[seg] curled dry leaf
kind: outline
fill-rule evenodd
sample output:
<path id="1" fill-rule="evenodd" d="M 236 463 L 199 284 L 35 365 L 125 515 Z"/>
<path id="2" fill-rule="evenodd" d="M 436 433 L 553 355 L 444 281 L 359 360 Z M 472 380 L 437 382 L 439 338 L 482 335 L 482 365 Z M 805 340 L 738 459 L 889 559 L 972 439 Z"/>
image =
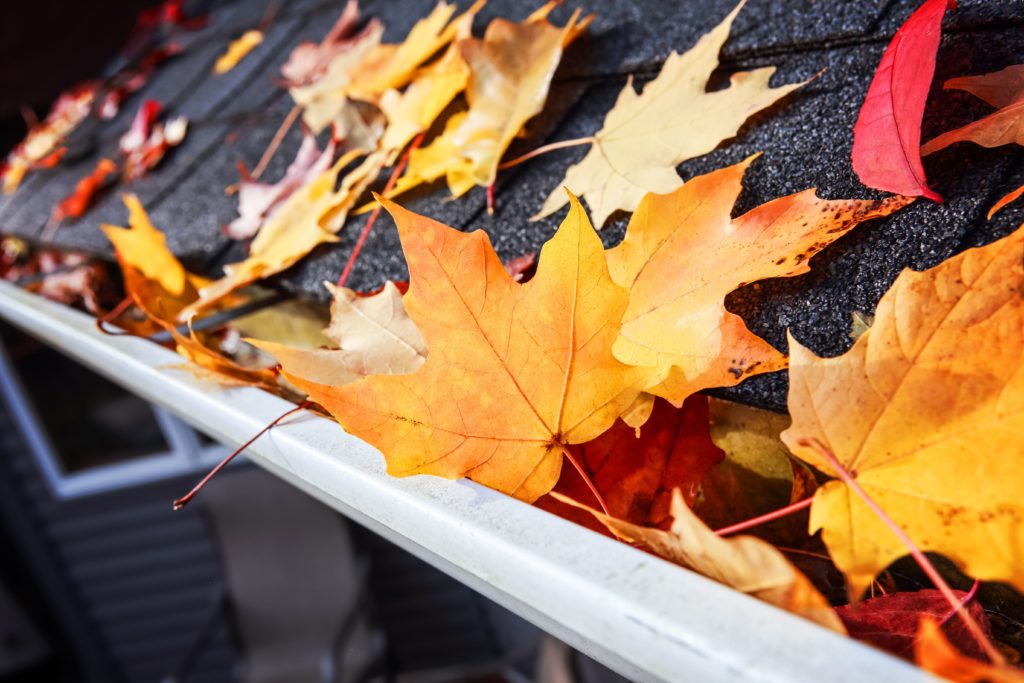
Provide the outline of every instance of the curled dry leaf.
<path id="1" fill-rule="evenodd" d="M 317 391 L 329 391 L 329 387 L 340 386 L 369 375 L 407 374 L 416 371 L 426 360 L 427 350 L 421 334 L 405 311 L 401 292 L 390 280 L 378 294 L 362 297 L 351 290 L 327 285 L 333 294 L 330 325 L 323 333 L 338 345 L 337 349 L 301 349 L 259 340 L 248 340 L 252 344 L 274 356 L 289 379 L 300 378 L 302 387 L 324 385 Z"/>
<path id="2" fill-rule="evenodd" d="M 868 187 L 909 196 L 921 196 L 941 202 L 941 197 L 929 189 L 921 160 L 921 125 L 928 94 L 935 71 L 936 55 L 941 36 L 941 23 L 947 7 L 955 8 L 955 0 L 926 0 L 899 29 L 887 48 L 872 80 L 854 128 L 852 165 L 860 180 Z"/>
<path id="3" fill-rule="evenodd" d="M 620 420 L 594 441 L 568 447 L 603 497 L 610 514 L 619 519 L 643 526 L 667 528 L 671 524 L 670 505 L 673 490 L 680 490 L 688 506 L 695 502 L 704 474 L 722 460 L 723 452 L 710 440 L 708 399 L 700 395 L 691 396 L 679 410 L 660 398 L 655 402 L 651 416 L 639 430 Z M 587 501 L 596 507 L 597 502 L 577 471 L 565 466 L 554 491 L 577 501 Z M 566 507 L 549 496 L 538 501 L 538 506 L 589 526 L 595 521 L 588 515 L 565 515 L 565 511 L 578 512 L 578 508 Z"/>
<path id="4" fill-rule="evenodd" d="M 315 136 L 305 129 L 299 150 L 283 176 L 276 184 L 262 183 L 246 178 L 238 185 L 239 216 L 225 228 L 226 234 L 235 240 L 247 239 L 255 235 L 266 220 L 299 188 L 326 172 L 331 166 L 335 150 L 333 138 L 322 151 L 318 150 Z"/>
<path id="5" fill-rule="evenodd" d="M 1013 65 L 995 73 L 951 79 L 944 84 L 944 88 L 962 90 L 972 94 L 998 109 L 985 117 L 959 128 L 942 134 L 922 146 L 922 154 L 927 155 L 940 150 L 954 143 L 968 141 L 989 148 L 1010 144 L 1024 145 L 1024 65 Z"/>
<path id="6" fill-rule="evenodd" d="M 551 193 L 535 219 L 549 215 L 565 205 L 563 186 L 585 197 L 599 228 L 615 210 L 634 211 L 646 193 L 670 193 L 684 183 L 675 168 L 685 160 L 709 153 L 723 141 L 734 136 L 749 117 L 771 105 L 806 82 L 771 88 L 769 83 L 776 67 L 766 67 L 732 75 L 729 88 L 706 92 L 707 81 L 718 66 L 718 53 L 728 37 L 731 24 L 745 3 L 741 2 L 721 23 L 686 53 L 670 53 L 658 76 L 637 94 L 630 78 L 594 139 L 593 145 L 582 161 L 568 169 L 565 177 Z"/>
<path id="7" fill-rule="evenodd" d="M 615 356 L 625 363 L 657 369 L 662 381 L 648 390 L 678 405 L 688 396 L 701 389 L 735 385 L 750 375 L 785 368 L 786 357 L 748 329 L 740 317 L 725 310 L 724 297 L 739 286 L 767 278 L 795 276 L 809 271 L 808 259 L 861 222 L 891 213 L 913 200 L 901 196 L 880 201 L 818 199 L 813 188 L 768 202 L 733 220 L 729 215 L 741 189 L 743 174 L 755 157 L 743 162 L 693 179 L 669 195 L 647 194 L 632 218 L 622 242 L 607 253 L 613 280 L 630 291 L 629 303 L 615 347 Z"/>
<path id="8" fill-rule="evenodd" d="M 115 162 L 102 157 L 90 173 L 78 181 L 73 192 L 62 200 L 54 210 L 51 217 L 52 223 L 57 223 L 67 218 L 80 218 L 92 203 L 94 197 L 110 176 L 118 170 Z"/>
<path id="9" fill-rule="evenodd" d="M 846 632 L 833 609 L 808 579 L 789 563 L 783 555 L 770 544 L 750 536 L 722 538 L 703 524 L 686 505 L 680 492 L 674 491 L 671 505 L 672 525 L 668 531 L 643 527 L 609 516 L 558 494 L 553 494 L 559 501 L 585 509 L 601 522 L 621 540 L 631 543 L 640 543 L 657 555 L 732 588 L 801 616 L 840 633 Z"/>
<path id="10" fill-rule="evenodd" d="M 941 623 L 951 612 L 951 606 L 939 590 L 932 589 L 893 593 L 869 599 L 859 603 L 837 607 L 836 611 L 851 637 L 858 639 L 902 657 L 909 658 L 913 656 L 914 642 L 923 619 L 932 619 Z M 969 656 L 983 658 L 984 653 L 962 621 L 955 617 L 948 620 L 943 627 L 944 635 L 956 643 L 956 647 Z M 991 636 L 985 610 L 975 601 L 969 607 L 972 618 L 983 628 L 986 636 Z M 962 602 L 968 594 L 961 591 L 953 591 L 956 598 Z"/>
<path id="11" fill-rule="evenodd" d="M 384 162 L 384 152 L 376 152 L 367 156 L 360 165 L 345 176 L 336 191 L 337 179 L 342 169 L 359 156 L 359 151 L 352 151 L 339 158 L 332 167 L 304 185 L 287 198 L 265 223 L 251 243 L 249 256 L 245 260 L 224 266 L 225 275 L 202 289 L 198 300 L 181 313 L 182 320 L 208 307 L 239 288 L 283 271 L 296 263 L 320 244 L 340 241 L 336 234 L 343 225 L 349 210 L 379 173 Z"/>
<path id="12" fill-rule="evenodd" d="M 410 272 L 410 289 L 404 300 L 406 310 L 428 344 L 427 362 L 413 374 L 369 377 L 338 388 L 315 385 L 287 376 L 338 419 L 346 430 L 378 447 L 384 453 L 391 475 L 432 474 L 449 478 L 466 477 L 530 502 L 551 490 L 559 476 L 565 446 L 592 440 L 609 428 L 632 402 L 647 378 L 644 370 L 627 367 L 612 356 L 611 347 L 628 295 L 609 278 L 602 245 L 579 203 L 573 200 L 571 211 L 554 237 L 543 246 L 536 275 L 526 285 L 512 281 L 483 231 L 466 234 L 384 202 L 396 222 Z"/>
<path id="13" fill-rule="evenodd" d="M 563 28 L 554 27 L 546 18 L 555 3 L 549 3 L 522 22 L 516 23 L 498 18 L 490 22 L 482 39 L 466 39 L 458 42 L 458 48 L 470 71 L 467 95 L 468 109 L 464 114 L 450 118 L 443 133 L 428 146 L 413 151 L 406 172 L 399 180 L 390 196 L 394 196 L 421 184 L 445 177 L 453 197 L 459 197 L 475 186 L 487 186 L 493 183 L 501 157 L 526 123 L 543 109 L 552 78 L 566 46 L 578 37 L 590 23 L 592 16 L 580 20 L 580 11 L 575 12 Z"/>
<path id="14" fill-rule="evenodd" d="M 914 657 L 917 664 L 924 669 L 954 683 L 1024 683 L 1024 671 L 1004 665 L 992 665 L 964 656 L 949 642 L 939 625 L 933 619 L 925 617 L 921 622 L 919 634 L 914 643 Z"/>
<path id="15" fill-rule="evenodd" d="M 880 301 L 872 327 L 842 357 L 820 358 L 791 338 L 789 407 L 794 423 L 782 436 L 794 454 L 834 477 L 837 471 L 807 441 L 813 438 L 833 453 L 874 501 L 923 550 L 945 554 L 970 576 L 1024 586 L 1024 509 L 1020 498 L 1024 461 L 1024 228 L 988 246 L 968 250 L 925 272 L 904 271 Z M 847 575 L 852 594 L 859 594 L 879 571 L 908 550 L 847 484 L 832 480 L 817 490 L 811 512 L 811 532 L 821 529 L 835 564 Z"/>
<path id="16" fill-rule="evenodd" d="M 263 31 L 252 29 L 245 32 L 238 38 L 231 42 L 225 52 L 216 60 L 213 70 L 214 74 L 221 75 L 230 71 L 255 48 L 262 43 L 264 36 Z"/>
<path id="17" fill-rule="evenodd" d="M 34 169 L 49 168 L 55 165 L 63 154 L 60 144 L 75 127 L 89 115 L 96 92 L 96 84 L 88 83 L 61 94 L 52 106 L 45 120 L 32 127 L 25 139 L 10 152 L 1 173 L 4 193 L 11 194 L 16 190 L 27 172 Z"/>
<path id="18" fill-rule="evenodd" d="M 201 378 L 231 386 L 254 386 L 285 397 L 294 398 L 292 391 L 286 387 L 282 386 L 275 371 L 269 367 L 248 367 L 237 363 L 206 343 L 190 328 L 188 335 L 181 334 L 173 323 L 157 321 L 173 339 L 176 352 L 204 371 L 197 373 Z"/>

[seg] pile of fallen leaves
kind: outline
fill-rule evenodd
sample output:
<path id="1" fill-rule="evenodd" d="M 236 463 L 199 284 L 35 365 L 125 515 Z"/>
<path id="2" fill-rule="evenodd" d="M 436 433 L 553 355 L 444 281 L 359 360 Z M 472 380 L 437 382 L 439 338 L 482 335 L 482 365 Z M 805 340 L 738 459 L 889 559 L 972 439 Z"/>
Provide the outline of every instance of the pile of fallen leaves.
<path id="1" fill-rule="evenodd" d="M 550 22 L 551 2 L 519 23 L 493 18 L 479 38 L 470 31 L 483 0 L 462 13 L 443 1 L 398 44 L 382 43 L 383 27 L 375 18 L 361 24 L 353 0 L 321 43 L 298 45 L 281 71 L 295 105 L 278 137 L 298 118 L 305 133 L 293 163 L 275 184 L 258 181 L 267 157 L 238 184 L 239 216 L 225 232 L 248 243 L 248 255 L 212 282 L 183 268 L 136 198 L 127 194 L 128 228 L 105 226 L 123 273 L 126 300 L 101 318 L 133 334 L 163 339 L 217 382 L 258 387 L 316 405 L 353 434 L 380 448 L 394 477 L 421 474 L 473 480 L 624 541 L 839 632 L 849 633 L 957 681 L 1021 681 L 1017 650 L 1001 641 L 977 599 L 997 582 L 1024 589 L 1024 513 L 1020 485 L 1024 462 L 1024 229 L 923 271 L 900 274 L 846 354 L 822 359 L 790 337 L 788 357 L 752 332 L 724 303 L 730 292 L 755 281 L 806 274 L 812 257 L 862 223 L 897 212 L 916 198 L 939 199 L 926 183 L 920 158 L 961 140 L 987 146 L 1024 143 L 1024 65 L 946 82 L 995 106 L 993 114 L 921 145 L 921 123 L 948 0 L 927 0 L 899 31 L 883 57 L 854 130 L 853 166 L 865 185 L 894 193 L 884 200 L 820 199 L 812 187 L 731 217 L 746 170 L 757 158 L 684 180 L 675 167 L 734 138 L 746 120 L 804 84 L 770 87 L 771 67 L 733 74 L 727 88 L 706 90 L 740 6 L 686 52 L 669 55 L 659 75 L 638 91 L 630 81 L 593 136 L 548 147 L 588 144 L 591 149 L 537 209 L 541 217 L 569 208 L 560 228 L 539 252 L 502 264 L 484 231 L 464 233 L 404 209 L 393 199 L 414 187 L 443 180 L 454 199 L 479 186 L 492 195 L 498 171 L 544 152 L 502 162 L 510 143 L 542 108 L 561 57 L 591 21 L 577 12 L 561 27 Z M 254 285 L 293 266 L 319 244 L 336 243 L 350 213 L 372 210 L 325 312 L 298 302 L 263 307 L 268 295 Z M 343 286 L 382 206 L 397 226 L 410 277 L 368 293 Z M 775 370 L 789 372 L 788 417 L 709 398 L 703 392 Z M 633 213 L 622 242 L 606 250 L 595 231 L 617 210 Z M 216 68 L 226 72 L 260 43 L 256 29 L 229 46 Z M 900 589 L 908 555 L 933 587 Z M 20 169 L 42 161 L 21 151 Z M 994 212 L 1024 192 L 1023 187 L 993 206 Z"/>

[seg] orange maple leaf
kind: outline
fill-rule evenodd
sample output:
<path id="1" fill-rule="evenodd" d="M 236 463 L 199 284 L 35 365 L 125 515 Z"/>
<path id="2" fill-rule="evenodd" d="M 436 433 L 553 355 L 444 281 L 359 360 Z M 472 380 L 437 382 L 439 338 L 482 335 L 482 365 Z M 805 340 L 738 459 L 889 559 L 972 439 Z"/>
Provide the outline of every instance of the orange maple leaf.
<path id="1" fill-rule="evenodd" d="M 820 358 L 791 338 L 789 408 L 794 423 L 781 437 L 794 454 L 830 476 L 842 476 L 837 463 L 849 472 L 850 481 L 830 481 L 817 490 L 811 510 L 811 532 L 823 529 L 823 538 L 837 567 L 847 575 L 852 594 L 859 594 L 879 571 L 907 552 L 907 547 L 863 498 L 867 495 L 921 550 L 942 553 L 975 579 L 1005 581 L 1024 588 L 1024 507 L 1021 503 L 1021 478 L 1024 468 L 1024 237 L 1024 228 L 992 244 L 966 251 L 925 272 L 904 271 L 879 302 L 874 323 L 842 357 Z"/>
<path id="2" fill-rule="evenodd" d="M 664 380 L 650 391 L 678 405 L 688 396 L 701 389 L 734 385 L 751 375 L 785 368 L 785 356 L 748 329 L 742 319 L 725 309 L 724 298 L 737 287 L 767 278 L 792 276 L 808 272 L 810 258 L 861 222 L 889 214 L 914 200 L 899 196 L 880 201 L 819 199 L 811 189 L 768 202 L 733 220 L 729 215 L 740 191 L 743 174 L 756 156 L 741 163 L 692 179 L 669 195 L 646 194 L 633 216 L 622 242 L 607 254 L 613 280 L 630 291 L 630 299 L 614 349 L 616 357 L 628 364 L 659 368 Z"/>
<path id="3" fill-rule="evenodd" d="M 341 387 L 326 386 L 285 375 L 337 418 L 346 430 L 383 450 L 391 475 L 432 474 L 450 478 L 467 477 L 530 502 L 551 490 L 559 477 L 565 446 L 590 441 L 609 428 L 649 380 L 647 370 L 626 366 L 614 358 L 611 350 L 628 295 L 609 278 L 603 247 L 580 204 L 573 198 L 570 213 L 541 253 L 535 277 L 523 285 L 510 278 L 484 232 L 462 233 L 383 201 L 397 224 L 410 272 L 410 287 L 404 303 L 410 317 L 422 333 L 430 353 L 425 363 L 413 374 L 369 377 Z"/>

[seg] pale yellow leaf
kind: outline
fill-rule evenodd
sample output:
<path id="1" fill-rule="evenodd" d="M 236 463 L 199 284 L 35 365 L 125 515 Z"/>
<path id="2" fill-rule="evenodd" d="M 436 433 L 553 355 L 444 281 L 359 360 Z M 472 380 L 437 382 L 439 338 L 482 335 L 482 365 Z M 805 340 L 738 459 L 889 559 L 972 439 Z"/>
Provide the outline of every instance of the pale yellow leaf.
<path id="1" fill-rule="evenodd" d="M 700 39 L 694 47 L 683 54 L 670 53 L 659 75 L 637 94 L 630 79 L 594 139 L 593 145 L 583 160 L 569 169 L 564 179 L 552 191 L 536 218 L 548 216 L 565 205 L 563 186 L 585 198 L 599 229 L 616 210 L 634 211 L 645 193 L 671 193 L 683 183 L 675 167 L 687 159 L 707 154 L 725 140 L 734 136 L 751 115 L 764 109 L 805 83 L 790 84 L 774 88 L 768 86 L 776 67 L 767 67 L 732 74 L 729 87 L 706 93 L 708 79 L 717 67 L 719 51 L 728 37 L 733 21 L 743 5 L 742 1 L 717 27 Z"/>

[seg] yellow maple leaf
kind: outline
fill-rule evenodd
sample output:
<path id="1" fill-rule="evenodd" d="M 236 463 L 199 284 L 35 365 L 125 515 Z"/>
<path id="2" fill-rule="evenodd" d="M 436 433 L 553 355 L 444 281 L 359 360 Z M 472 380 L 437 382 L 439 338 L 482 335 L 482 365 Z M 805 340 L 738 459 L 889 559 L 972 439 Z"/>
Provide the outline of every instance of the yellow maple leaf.
<path id="1" fill-rule="evenodd" d="M 583 33 L 593 16 L 580 20 L 580 11 L 575 12 L 563 28 L 554 27 L 546 18 L 555 3 L 549 3 L 520 23 L 495 18 L 488 26 L 483 39 L 460 40 L 457 45 L 470 71 L 467 95 L 468 109 L 455 126 L 450 121 L 443 133 L 426 148 L 418 150 L 410 157 L 408 168 L 389 196 L 394 196 L 420 184 L 445 177 L 453 197 L 459 197 L 474 186 L 486 186 L 493 183 L 501 157 L 525 124 L 543 108 L 552 79 L 565 47 Z M 444 164 L 434 163 L 443 158 Z"/>
<path id="2" fill-rule="evenodd" d="M 808 259 L 862 221 L 891 213 L 913 200 L 897 196 L 883 201 L 818 199 L 813 188 L 768 202 L 733 220 L 729 215 L 740 191 L 743 174 L 755 156 L 740 163 L 693 179 L 669 195 L 647 194 L 632 217 L 622 242 L 608 252 L 609 267 L 614 281 L 630 290 L 630 299 L 615 346 L 615 356 L 627 364 L 660 368 L 661 384 L 648 390 L 678 405 L 689 395 L 701 389 L 733 385 L 754 374 L 785 368 L 784 356 L 748 329 L 741 318 L 725 309 L 725 296 L 741 285 L 768 278 L 792 276 L 809 271 Z"/>
<path id="3" fill-rule="evenodd" d="M 592 147 L 582 161 L 569 168 L 565 177 L 551 193 L 534 219 L 545 217 L 565 205 L 565 199 L 560 189 L 565 186 L 588 201 L 596 226 L 601 227 L 615 210 L 634 211 L 646 192 L 669 193 L 684 183 L 675 168 L 685 160 L 706 154 L 716 148 L 723 140 L 733 137 L 747 119 L 803 85 L 806 81 L 772 88 L 768 85 L 776 67 L 767 67 L 733 74 L 728 88 L 706 93 L 707 81 L 718 65 L 718 53 L 728 37 L 731 24 L 743 6 L 742 1 L 717 27 L 703 37 L 687 53 L 670 53 L 657 77 L 637 93 L 630 79 L 594 137 Z"/>
<path id="4" fill-rule="evenodd" d="M 339 158 L 332 167 L 294 192 L 267 220 L 251 243 L 249 256 L 245 260 L 224 266 L 225 275 L 200 290 L 198 300 L 181 312 L 182 320 L 208 307 L 239 288 L 283 271 L 296 263 L 319 244 L 340 241 L 336 234 L 343 225 L 348 211 L 367 187 L 377 176 L 384 162 L 384 152 L 376 152 L 367 156 L 360 165 L 343 178 L 338 189 L 334 189 L 341 170 L 360 155 L 359 151 L 351 151 Z"/>
<path id="5" fill-rule="evenodd" d="M 101 228 L 114 246 L 115 253 L 122 266 L 128 266 L 140 273 L 145 277 L 155 281 L 170 295 L 181 297 L 185 292 L 188 281 L 186 270 L 167 246 L 164 234 L 153 226 L 147 213 L 136 195 L 132 194 L 123 194 L 122 199 L 129 212 L 127 228 L 103 224 Z"/>
<path id="6" fill-rule="evenodd" d="M 396 221 L 409 268 L 411 285 L 403 303 L 428 344 L 429 355 L 425 364 L 413 374 L 369 377 L 341 387 L 326 387 L 287 377 L 333 414 L 347 431 L 382 449 L 391 475 L 432 474 L 450 478 L 467 477 L 530 502 L 552 489 L 561 469 L 564 445 L 589 441 L 608 429 L 634 399 L 647 379 L 643 370 L 624 366 L 610 352 L 628 295 L 609 278 L 602 245 L 576 199 L 556 235 L 543 247 L 535 276 L 525 285 L 511 279 L 483 231 L 465 234 L 384 201 L 384 205 Z"/>
<path id="7" fill-rule="evenodd" d="M 672 526 L 668 531 L 641 526 L 603 514 L 558 493 L 552 494 L 559 501 L 586 510 L 602 523 L 619 539 L 629 543 L 640 543 L 659 556 L 754 597 L 792 612 L 837 632 L 845 633 L 845 629 L 832 607 L 807 578 L 801 573 L 773 545 L 752 536 L 721 538 L 704 524 L 687 506 L 679 489 L 674 489 L 671 505 Z"/>
<path id="8" fill-rule="evenodd" d="M 837 477 L 837 471 L 812 443 L 814 439 L 851 473 L 857 483 L 922 550 L 941 553 L 977 579 L 1005 581 L 1024 588 L 1024 506 L 1021 502 L 1021 479 L 1024 463 L 1024 228 L 990 245 L 966 251 L 925 272 L 904 271 L 880 301 L 873 324 L 842 357 L 820 359 L 791 338 L 789 409 L 794 423 L 782 436 L 794 454 L 826 473 Z M 831 480 L 817 491 L 811 511 L 811 531 L 821 530 L 835 564 L 847 575 L 853 595 L 863 590 L 877 573 L 908 549 L 846 483 Z"/>

